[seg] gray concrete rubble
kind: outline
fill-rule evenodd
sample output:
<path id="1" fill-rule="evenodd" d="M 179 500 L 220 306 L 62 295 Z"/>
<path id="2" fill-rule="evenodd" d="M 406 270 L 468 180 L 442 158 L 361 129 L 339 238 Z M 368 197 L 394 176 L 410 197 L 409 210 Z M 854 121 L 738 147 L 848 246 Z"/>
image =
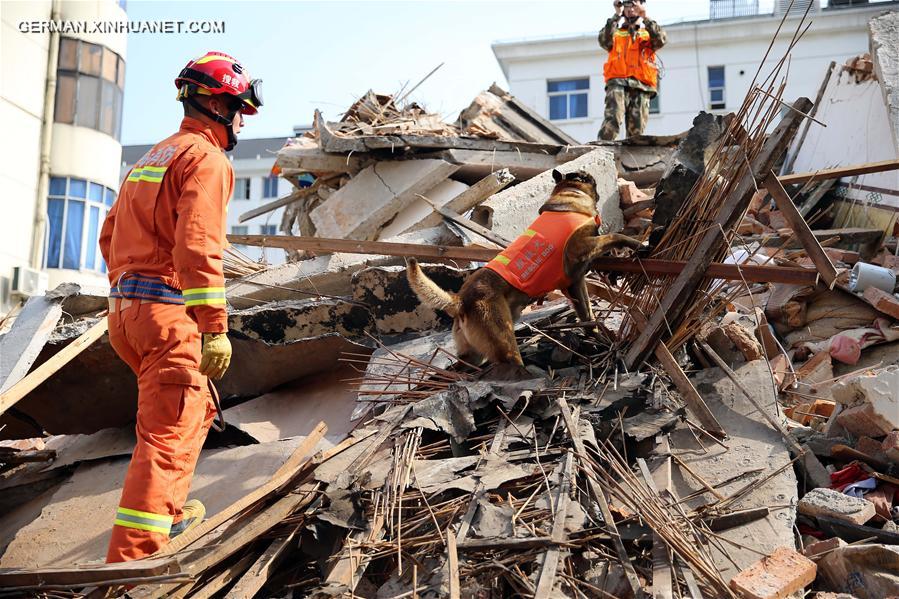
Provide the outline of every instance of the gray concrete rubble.
<path id="1" fill-rule="evenodd" d="M 488 228 L 507 239 L 514 239 L 537 217 L 539 208 L 548 198 L 555 184 L 550 170 L 528 180 L 499 192 L 475 209 L 473 219 L 483 224 L 490 223 Z M 619 197 L 617 183 L 617 173 L 611 153 L 604 150 L 595 150 L 557 167 L 560 172 L 565 173 L 584 170 L 596 179 L 598 198 L 597 208 L 602 219 L 602 232 L 618 232 L 623 226 L 623 215 L 619 205 Z"/>
<path id="2" fill-rule="evenodd" d="M 870 51 L 874 66 L 874 71 L 881 86 L 885 103 L 888 108 L 889 118 L 894 142 L 899 152 L 899 14 L 894 9 L 874 18 L 869 21 L 870 43 Z"/>

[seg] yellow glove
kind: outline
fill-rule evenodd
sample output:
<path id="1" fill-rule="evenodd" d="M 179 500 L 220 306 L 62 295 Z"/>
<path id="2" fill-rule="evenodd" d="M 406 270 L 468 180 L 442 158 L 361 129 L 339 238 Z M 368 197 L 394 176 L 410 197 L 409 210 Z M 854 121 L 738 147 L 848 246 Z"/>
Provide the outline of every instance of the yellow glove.
<path id="1" fill-rule="evenodd" d="M 202 354 L 200 366 L 200 373 L 216 380 L 221 378 L 229 367 L 232 352 L 232 348 L 226 333 L 202 333 Z"/>

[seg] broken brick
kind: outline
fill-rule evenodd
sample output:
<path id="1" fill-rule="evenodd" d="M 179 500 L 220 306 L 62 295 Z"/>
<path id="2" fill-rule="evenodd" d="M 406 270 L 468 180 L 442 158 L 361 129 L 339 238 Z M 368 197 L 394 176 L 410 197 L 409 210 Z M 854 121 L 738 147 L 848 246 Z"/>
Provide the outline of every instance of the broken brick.
<path id="1" fill-rule="evenodd" d="M 868 287 L 863 294 L 864 299 L 870 303 L 875 309 L 896 319 L 899 319 L 899 300 L 893 295 L 875 287 Z"/>
<path id="2" fill-rule="evenodd" d="M 846 546 L 847 544 L 844 540 L 838 537 L 833 537 L 828 539 L 817 541 L 808 545 L 804 548 L 802 554 L 809 558 L 813 559 L 827 552 L 840 547 Z"/>
<path id="3" fill-rule="evenodd" d="M 896 463 L 899 463 L 899 430 L 893 430 L 883 439 L 881 446 L 881 452 L 886 455 L 887 458 Z"/>
<path id="4" fill-rule="evenodd" d="M 798 503 L 798 512 L 809 517 L 828 516 L 859 525 L 863 524 L 875 516 L 875 506 L 867 500 L 851 496 L 829 488 L 817 488 L 808 492 Z"/>
<path id="5" fill-rule="evenodd" d="M 782 599 L 801 590 L 814 581 L 817 571 L 816 563 L 788 547 L 781 547 L 739 573 L 730 582 L 730 588 L 746 599 Z"/>
<path id="6" fill-rule="evenodd" d="M 879 436 L 886 435 L 893 427 L 884 421 L 875 411 L 873 406 L 869 403 L 864 403 L 845 408 L 836 416 L 836 421 L 847 431 L 853 435 L 858 436 L 868 435 Z"/>

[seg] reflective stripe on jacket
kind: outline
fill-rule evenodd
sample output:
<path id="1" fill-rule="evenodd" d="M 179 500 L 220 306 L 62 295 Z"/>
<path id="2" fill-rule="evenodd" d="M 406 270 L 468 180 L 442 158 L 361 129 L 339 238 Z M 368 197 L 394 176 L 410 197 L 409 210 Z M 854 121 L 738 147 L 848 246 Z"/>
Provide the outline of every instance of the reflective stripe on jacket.
<path id="1" fill-rule="evenodd" d="M 154 146 L 136 163 L 123 182 L 117 199 L 105 221 L 100 236 L 100 248 L 108 266 L 110 283 L 116 296 L 153 300 L 153 292 L 160 291 L 159 302 L 181 303 L 176 297 L 179 290 L 190 316 L 198 323 L 200 332 L 223 332 L 227 330 L 222 254 L 226 243 L 226 209 L 234 184 L 233 168 L 222 149 L 228 142 L 209 125 L 196 119 L 185 117 L 178 132 Z"/>
<path id="2" fill-rule="evenodd" d="M 599 218 L 572 212 L 557 212 L 547 211 L 542 214 L 517 238 L 504 250 L 485 266 L 497 273 L 512 286 L 532 297 L 538 297 L 557 289 L 566 289 L 571 283 L 564 270 L 564 261 L 565 247 L 568 240 L 575 231 L 586 223 L 599 223 Z"/>
<path id="3" fill-rule="evenodd" d="M 651 42 L 649 32 L 644 28 L 640 28 L 633 37 L 627 29 L 615 29 L 613 36 L 612 46 L 604 66 L 604 78 L 606 83 L 613 79 L 626 78 L 632 77 L 645 84 L 655 89 L 658 84 L 658 69 L 656 65 L 656 57 Z"/>

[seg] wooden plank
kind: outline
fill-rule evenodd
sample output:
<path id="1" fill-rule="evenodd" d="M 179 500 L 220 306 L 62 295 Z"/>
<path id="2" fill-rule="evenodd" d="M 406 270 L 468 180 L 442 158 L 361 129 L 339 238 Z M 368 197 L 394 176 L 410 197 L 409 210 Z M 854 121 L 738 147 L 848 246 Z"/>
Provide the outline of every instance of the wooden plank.
<path id="1" fill-rule="evenodd" d="M 450 200 L 442 207 L 456 214 L 463 214 L 485 201 L 491 196 L 504 188 L 514 181 L 515 177 L 505 168 L 488 174 Z M 408 230 L 414 231 L 437 226 L 441 224 L 443 217 L 435 211 Z"/>
<path id="2" fill-rule="evenodd" d="M 504 248 L 508 246 L 511 242 L 489 229 L 437 204 L 427 198 L 423 198 L 426 202 L 430 204 L 433 210 L 439 214 L 444 218 L 466 229 L 475 233 Z"/>
<path id="3" fill-rule="evenodd" d="M 600 509 L 601 514 L 626 577 L 634 595 L 635 599 L 642 599 L 644 595 L 639 579 L 623 544 L 603 491 L 591 476 L 586 476 L 585 479 Z M 584 443 L 581 438 L 569 407 L 564 397 L 558 397 L 557 401 L 567 429 L 574 445 L 579 461 L 586 466 L 585 458 L 588 454 Z"/>
<path id="4" fill-rule="evenodd" d="M 229 585 L 241 576 L 242 576 L 255 561 L 255 554 L 249 553 L 235 563 L 225 569 L 216 576 L 207 582 L 196 592 L 191 595 L 191 599 L 210 599 L 216 595 L 219 591 Z"/>
<path id="5" fill-rule="evenodd" d="M 461 521 L 459 529 L 456 535 L 457 540 L 461 542 L 465 540 L 469 532 L 479 505 L 486 493 L 483 483 L 479 478 L 472 492 L 466 512 Z M 501 419 L 498 423 L 491 445 L 488 451 L 488 455 L 496 456 L 500 455 L 505 436 L 507 425 L 506 419 Z"/>
<path id="6" fill-rule="evenodd" d="M 848 249 L 854 246 L 870 244 L 878 241 L 883 235 L 883 231 L 878 229 L 850 227 L 849 228 L 818 230 L 811 230 L 814 237 L 821 242 L 828 240 L 836 240 L 828 244 L 828 247 L 834 247 Z M 747 242 L 760 240 L 763 245 L 770 247 L 782 247 L 786 249 L 797 249 L 802 247 L 798 239 L 794 235 L 790 242 L 785 245 L 784 239 L 778 236 L 762 238 L 755 237 L 745 238 Z"/>
<path id="7" fill-rule="evenodd" d="M 551 537 L 554 543 L 563 543 L 567 538 L 565 527 L 565 521 L 567 516 L 573 476 L 573 454 L 569 449 L 560 472 Z M 547 599 L 551 596 L 555 585 L 556 575 L 561 554 L 561 548 L 557 545 L 546 550 L 538 579 L 534 599 Z"/>
<path id="8" fill-rule="evenodd" d="M 0 393 L 4 392 L 26 375 L 48 339 L 62 314 L 62 303 L 66 296 L 54 295 L 42 295 L 29 298 L 21 311 L 17 314 L 11 328 L 0 339 Z"/>
<path id="9" fill-rule="evenodd" d="M 11 587 L 33 586 L 40 587 L 54 585 L 77 586 L 81 585 L 100 584 L 115 580 L 178 574 L 183 573 L 177 559 L 152 557 L 136 561 L 108 564 L 96 564 L 55 568 L 9 569 L 0 570 L 0 589 Z"/>
<path id="10" fill-rule="evenodd" d="M 652 315 L 647 326 L 631 345 L 625 357 L 625 364 L 632 369 L 645 358 L 659 341 L 669 322 L 678 320 L 689 303 L 690 298 L 704 278 L 715 253 L 726 243 L 725 233 L 733 228 L 744 213 L 756 191 L 755 179 L 760 179 L 768 173 L 789 144 L 803 117 L 800 113 L 806 113 L 811 106 L 811 102 L 806 98 L 799 98 L 793 105 L 794 110 L 789 111 L 781 120 L 774 132 L 767 138 L 752 165 L 750 176 L 745 176 L 724 200 L 720 210 L 697 247 L 693 256 L 663 296 L 659 306 Z"/>
<path id="11" fill-rule="evenodd" d="M 188 546 L 252 505 L 274 492 L 293 478 L 308 459 L 310 453 L 324 436 L 327 431 L 327 425 L 323 422 L 319 422 L 317 426 L 311 431 L 290 456 L 265 484 L 246 495 L 194 528 L 177 537 L 159 551 L 156 555 L 166 555 L 174 553 Z"/>
<path id="12" fill-rule="evenodd" d="M 267 213 L 300 200 L 314 193 L 313 187 L 306 188 L 295 190 L 290 194 L 286 196 L 265 204 L 241 214 L 238 219 L 241 224 L 256 217 Z"/>
<path id="13" fill-rule="evenodd" d="M 775 173 L 771 171 L 764 181 L 764 185 L 773 199 L 820 274 L 829 287 L 833 287 L 838 273 L 830 259 L 812 232 L 809 226 L 778 179 Z"/>
<path id="14" fill-rule="evenodd" d="M 818 171 L 793 174 L 777 177 L 778 181 L 783 185 L 805 183 L 812 180 L 835 179 L 850 176 L 890 171 L 899 169 L 899 159 L 888 160 L 861 164 L 852 166 L 818 170 Z"/>
<path id="15" fill-rule="evenodd" d="M 518 538 L 497 538 L 471 539 L 457 544 L 457 549 L 464 552 L 467 551 L 512 550 L 521 550 L 535 548 L 540 548 L 559 544 L 551 537 L 544 536 L 540 537 Z"/>
<path id="16" fill-rule="evenodd" d="M 673 596 L 672 591 L 672 570 L 671 557 L 667 545 L 657 532 L 653 531 L 652 561 L 653 563 L 651 592 L 653 599 L 668 599 Z M 655 494 L 659 495 L 659 490 L 644 458 L 638 458 L 638 466 L 647 485 Z M 666 480 L 665 491 L 671 488 L 671 457 L 666 455 L 662 466 L 663 476 Z M 663 437 L 666 452 L 668 452 L 667 445 L 667 439 Z"/>
<path id="17" fill-rule="evenodd" d="M 324 587 L 346 586 L 350 591 L 354 590 L 370 561 L 369 555 L 359 545 L 370 544 L 381 539 L 384 535 L 384 514 L 379 513 L 366 530 L 356 531 L 349 535 L 340 556 L 324 582 Z M 317 593 L 313 592 L 311 597 L 316 598 L 333 597 L 328 593 Z"/>
<path id="18" fill-rule="evenodd" d="M 36 368 L 14 385 L 0 395 L 0 414 L 2 414 L 71 361 L 98 339 L 107 332 L 108 323 L 106 317 L 89 328 L 77 338 L 48 360 Z"/>
<path id="19" fill-rule="evenodd" d="M 715 436 L 722 439 L 727 436 L 725 432 L 700 395 L 664 343 L 658 343 L 654 350 L 655 355 L 681 395 L 687 407 L 697 418 L 706 431 Z M 629 313 L 639 331 L 646 327 L 646 319 L 642 314 L 635 310 Z"/>
<path id="20" fill-rule="evenodd" d="M 252 599 L 263 586 L 293 544 L 298 528 L 294 528 L 286 537 L 272 541 L 259 557 L 228 592 L 229 599 Z"/>
<path id="21" fill-rule="evenodd" d="M 456 536 L 450 527 L 446 532 L 447 558 L 449 573 L 449 578 L 448 582 L 450 599 L 461 599 L 461 595 L 460 578 L 458 556 L 456 541 Z"/>
<path id="22" fill-rule="evenodd" d="M 366 241 L 313 237 L 247 235 L 227 235 L 228 241 L 234 244 L 311 251 L 318 255 L 335 252 L 391 256 L 416 257 L 422 259 L 448 259 L 481 262 L 487 262 L 497 255 L 498 250 L 488 248 L 432 245 L 378 241 Z M 752 282 L 769 282 L 795 284 L 815 284 L 818 274 L 814 269 L 760 265 L 739 265 L 719 263 L 710 263 L 701 277 Z M 676 275 L 684 271 L 689 262 L 651 259 L 645 260 L 635 260 L 626 258 L 600 257 L 592 265 L 596 271 L 642 273 L 653 275 Z"/>

